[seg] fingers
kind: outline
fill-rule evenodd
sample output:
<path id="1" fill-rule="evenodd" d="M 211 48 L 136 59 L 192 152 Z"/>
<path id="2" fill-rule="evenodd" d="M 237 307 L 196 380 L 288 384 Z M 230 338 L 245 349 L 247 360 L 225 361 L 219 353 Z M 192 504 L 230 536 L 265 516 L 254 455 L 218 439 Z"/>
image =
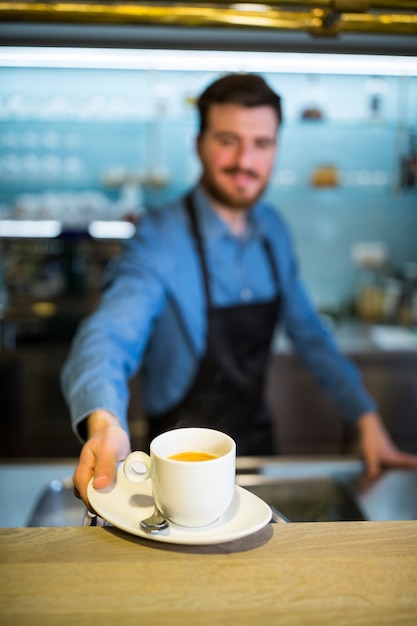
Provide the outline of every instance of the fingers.
<path id="1" fill-rule="evenodd" d="M 365 458 L 367 474 L 370 478 L 377 478 L 384 469 L 392 468 L 390 469 L 412 469 L 417 470 L 417 456 L 415 455 L 398 451 L 390 454 L 381 456 L 372 454 L 368 454 Z"/>
<path id="2" fill-rule="evenodd" d="M 413 469 L 417 470 L 417 457 L 416 455 L 408 454 L 408 453 L 403 455 L 403 461 L 405 464 L 404 466 L 410 469 Z"/>
<path id="3" fill-rule="evenodd" d="M 402 452 L 398 452 L 389 459 L 387 459 L 385 464 L 390 467 L 394 467 L 406 469 L 413 469 L 417 470 L 417 456 L 409 453 Z"/>
<path id="4" fill-rule="evenodd" d="M 391 438 L 381 420 L 377 414 L 371 412 L 363 415 L 358 422 L 360 437 L 360 446 L 366 464 L 367 474 L 370 478 L 374 478 L 378 477 L 384 468 L 398 468 L 417 469 L 417 455 L 401 452 Z"/>

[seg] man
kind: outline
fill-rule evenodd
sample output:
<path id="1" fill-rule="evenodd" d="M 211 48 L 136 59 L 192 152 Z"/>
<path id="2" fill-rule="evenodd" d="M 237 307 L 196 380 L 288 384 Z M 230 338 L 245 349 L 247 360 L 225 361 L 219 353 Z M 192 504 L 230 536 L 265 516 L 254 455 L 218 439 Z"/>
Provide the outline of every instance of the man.
<path id="1" fill-rule="evenodd" d="M 371 475 L 376 475 L 383 465 L 417 467 L 417 458 L 398 451 L 382 424 L 373 401 L 363 387 L 357 370 L 339 351 L 310 302 L 299 277 L 289 234 L 279 214 L 261 201 L 275 161 L 277 134 L 282 118 L 280 99 L 258 75 L 232 74 L 215 81 L 199 98 L 200 127 L 196 148 L 203 168 L 200 183 L 191 193 L 159 211 L 150 211 L 139 223 L 136 236 L 128 242 L 97 311 L 81 324 L 62 374 L 63 388 L 71 410 L 74 428 L 85 443 L 73 478 L 76 489 L 87 504 L 86 486 L 93 475 L 95 488 L 106 487 L 113 479 L 117 462 L 125 458 L 130 450 L 126 413 L 128 402 L 128 380 L 140 366 L 144 377 L 144 405 L 150 420 L 150 440 L 160 432 L 176 426 L 193 425 L 210 426 L 230 433 L 236 440 L 238 454 L 274 454 L 271 422 L 262 400 L 265 369 L 275 327 L 282 324 L 305 364 L 338 404 L 348 420 L 358 424 L 362 452 Z"/>

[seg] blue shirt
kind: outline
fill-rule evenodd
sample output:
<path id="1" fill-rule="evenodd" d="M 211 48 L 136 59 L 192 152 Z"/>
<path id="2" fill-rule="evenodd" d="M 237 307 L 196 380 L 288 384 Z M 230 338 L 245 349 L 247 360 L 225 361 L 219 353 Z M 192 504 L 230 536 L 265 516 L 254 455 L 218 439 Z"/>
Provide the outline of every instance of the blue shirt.
<path id="1" fill-rule="evenodd" d="M 165 412 L 181 400 L 193 379 L 205 350 L 206 324 L 205 300 L 201 270 L 194 242 L 190 233 L 184 203 L 180 199 L 162 208 L 146 213 L 138 225 L 136 235 L 125 243 L 123 252 L 107 279 L 106 287 L 97 310 L 84 320 L 78 329 L 62 372 L 62 388 L 70 409 L 74 431 L 79 433 L 78 426 L 94 410 L 104 408 L 117 416 L 127 431 L 128 380 L 140 367 L 144 378 L 144 410 L 152 414 Z M 270 267 L 261 241 L 263 236 L 269 238 L 279 271 L 282 309 L 280 322 L 299 356 L 319 383 L 328 391 L 348 420 L 354 421 L 364 412 L 375 409 L 375 404 L 362 385 L 358 370 L 341 352 L 313 306 L 300 279 L 290 234 L 282 218 L 274 208 L 260 201 L 249 211 L 247 231 L 243 237 L 236 237 L 212 209 L 202 188 L 198 187 L 193 191 L 199 222 L 203 234 L 213 305 L 224 306 L 269 300 L 274 296 L 276 289 Z"/>

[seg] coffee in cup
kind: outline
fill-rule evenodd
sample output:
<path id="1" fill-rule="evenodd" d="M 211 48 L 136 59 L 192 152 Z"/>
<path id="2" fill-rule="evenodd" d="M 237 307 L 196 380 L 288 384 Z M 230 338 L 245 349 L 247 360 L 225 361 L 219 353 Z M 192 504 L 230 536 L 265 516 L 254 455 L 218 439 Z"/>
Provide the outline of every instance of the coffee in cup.
<path id="1" fill-rule="evenodd" d="M 204 428 L 181 428 L 168 431 L 156 437 L 151 443 L 149 456 L 143 451 L 132 452 L 126 459 L 123 466 L 125 476 L 133 482 L 141 483 L 148 478 L 152 478 L 152 487 L 155 504 L 167 519 L 178 525 L 188 527 L 201 527 L 211 524 L 223 515 L 231 503 L 235 489 L 235 473 L 236 445 L 231 437 L 220 431 Z"/>
<path id="2" fill-rule="evenodd" d="M 185 452 L 181 452 L 168 457 L 169 459 L 182 461 L 193 462 L 197 462 L 211 460 L 218 457 L 218 455 L 213 454 L 205 452 L 198 452 L 189 451 Z"/>

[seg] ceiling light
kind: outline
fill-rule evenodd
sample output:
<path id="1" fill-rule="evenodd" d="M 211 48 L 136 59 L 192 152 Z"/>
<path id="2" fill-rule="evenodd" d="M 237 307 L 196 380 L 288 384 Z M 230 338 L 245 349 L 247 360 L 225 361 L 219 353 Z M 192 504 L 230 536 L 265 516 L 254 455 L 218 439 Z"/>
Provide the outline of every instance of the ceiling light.
<path id="1" fill-rule="evenodd" d="M 0 50 L 0 67 L 28 67 L 53 68 L 154 70 L 169 71 L 250 71 L 264 73 L 305 73 L 347 75 L 402 75 L 417 76 L 417 58 L 404 56 L 306 53 L 235 51 L 168 50 L 158 49 L 146 50 L 34 47 L 12 47 L 2 46 Z"/>
<path id="2" fill-rule="evenodd" d="M 0 219 L 0 237 L 29 238 L 54 238 L 61 234 L 62 230 L 62 226 L 60 222 L 56 220 L 14 220 Z"/>
<path id="3" fill-rule="evenodd" d="M 97 220 L 92 222 L 88 227 L 88 231 L 91 237 L 98 239 L 129 239 L 135 234 L 136 228 L 132 223 L 125 221 L 101 221 Z"/>

